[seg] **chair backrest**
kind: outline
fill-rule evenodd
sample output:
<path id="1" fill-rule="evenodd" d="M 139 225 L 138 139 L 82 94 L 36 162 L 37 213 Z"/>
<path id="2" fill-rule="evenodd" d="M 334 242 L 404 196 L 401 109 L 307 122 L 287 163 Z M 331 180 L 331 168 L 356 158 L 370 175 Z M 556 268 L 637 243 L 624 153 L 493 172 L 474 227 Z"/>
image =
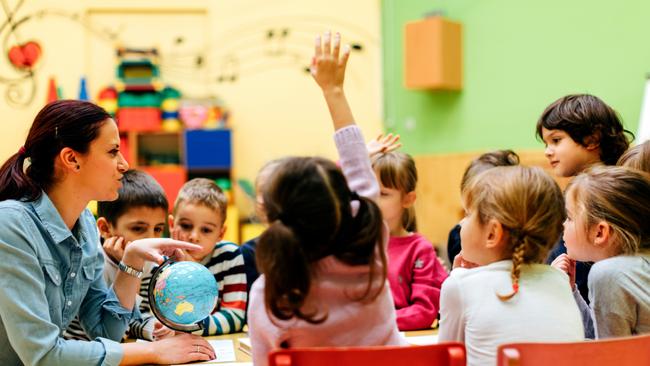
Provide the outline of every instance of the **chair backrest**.
<path id="1" fill-rule="evenodd" d="M 385 346 L 363 347 L 318 347 L 285 349 L 275 351 L 269 354 L 269 366 L 362 366 L 366 365 L 381 366 L 405 365 L 412 366 L 464 366 L 466 362 L 465 347 L 462 343 L 453 342 L 422 346 Z"/>
<path id="2" fill-rule="evenodd" d="M 650 334 L 601 340 L 566 343 L 517 343 L 501 345 L 498 350 L 497 366 L 540 366 L 544 365 L 559 366 L 627 366 L 650 365 Z"/>

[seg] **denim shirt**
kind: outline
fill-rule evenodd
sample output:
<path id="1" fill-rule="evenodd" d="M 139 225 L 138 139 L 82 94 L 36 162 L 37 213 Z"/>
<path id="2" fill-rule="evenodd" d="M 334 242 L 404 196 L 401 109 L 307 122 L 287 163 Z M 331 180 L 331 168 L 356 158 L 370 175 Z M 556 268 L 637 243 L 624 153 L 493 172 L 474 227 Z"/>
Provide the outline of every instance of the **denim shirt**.
<path id="1" fill-rule="evenodd" d="M 43 192 L 40 198 L 32 202 L 9 200 L 0 202 L 0 365 L 119 365 L 123 355 L 122 347 L 115 341 L 121 339 L 133 314 L 137 309 L 129 310 L 122 307 L 113 290 L 108 288 L 103 278 L 103 255 L 98 242 L 98 234 L 95 221 L 89 210 L 84 210 L 72 230 L 67 227 L 49 197 Z M 78 313 L 82 324 L 93 341 L 64 340 L 61 336 L 69 323 Z"/>

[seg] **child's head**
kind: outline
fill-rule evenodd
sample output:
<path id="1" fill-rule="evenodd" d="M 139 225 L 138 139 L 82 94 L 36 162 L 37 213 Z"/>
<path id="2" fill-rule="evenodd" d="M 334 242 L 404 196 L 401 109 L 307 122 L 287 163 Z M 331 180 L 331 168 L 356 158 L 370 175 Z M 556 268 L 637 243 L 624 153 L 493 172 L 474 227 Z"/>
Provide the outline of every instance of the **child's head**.
<path id="1" fill-rule="evenodd" d="M 499 166 L 509 166 L 518 165 L 520 162 L 519 156 L 511 150 L 497 150 L 488 152 L 481 155 L 472 161 L 466 169 L 461 180 L 461 192 L 463 190 L 469 180 L 483 171 Z"/>
<path id="2" fill-rule="evenodd" d="M 98 213 L 97 226 L 104 240 L 114 236 L 123 237 L 126 243 L 143 238 L 161 237 L 164 231 L 168 209 L 168 203 L 164 191 L 154 178 L 145 172 L 137 170 L 129 170 L 124 173 L 122 180 L 122 186 L 119 190 L 118 200 L 99 202 L 97 207 Z"/>
<path id="3" fill-rule="evenodd" d="M 631 254 L 650 249 L 650 188 L 650 183 L 647 173 L 625 167 L 597 167 L 577 176 L 566 189 L 566 205 L 568 217 L 565 224 L 564 237 L 568 254 L 571 258 L 582 261 L 596 261 L 622 254 Z"/>
<path id="4" fill-rule="evenodd" d="M 194 178 L 184 184 L 179 193 L 176 200 L 173 213 L 174 219 L 174 227 L 179 229 L 181 238 L 195 244 L 202 246 L 202 250 L 187 253 L 196 261 L 200 261 L 210 254 L 218 242 L 222 240 L 226 229 L 227 197 L 214 181 L 204 178 Z"/>
<path id="5" fill-rule="evenodd" d="M 629 145 L 626 131 L 614 110 L 597 97 L 586 94 L 564 96 L 554 102 L 545 109 L 538 121 L 536 131 L 538 137 L 542 139 L 546 147 L 545 154 L 557 176 L 567 177 L 576 175 L 594 163 L 601 162 L 607 165 L 614 165 Z"/>
<path id="6" fill-rule="evenodd" d="M 275 159 L 268 162 L 262 166 L 257 175 L 255 181 L 256 206 L 255 208 L 257 216 L 262 223 L 267 224 L 268 220 L 266 216 L 266 211 L 264 205 L 263 193 L 265 187 L 268 183 L 274 171 L 282 164 L 285 159 Z"/>
<path id="7" fill-rule="evenodd" d="M 377 202 L 381 210 L 384 219 L 387 223 L 392 233 L 404 230 L 411 232 L 416 231 L 416 222 L 414 204 L 416 197 L 417 172 L 414 160 L 410 155 L 396 151 L 386 153 L 373 155 L 371 163 L 380 185 L 380 196 Z"/>
<path id="8" fill-rule="evenodd" d="M 466 216 L 461 223 L 461 245 L 464 259 L 482 265 L 505 259 L 513 259 L 512 274 L 513 292 L 507 296 L 498 295 L 503 301 L 517 294 L 521 265 L 540 262 L 546 255 L 548 251 L 557 241 L 562 230 L 562 223 L 565 216 L 562 192 L 553 179 L 540 168 L 519 166 L 493 167 L 481 173 L 468 181 L 462 193 L 463 205 L 466 211 Z"/>
<path id="9" fill-rule="evenodd" d="M 266 306 L 277 319 L 289 319 L 296 317 L 316 324 L 324 318 L 317 319 L 317 308 L 312 312 L 302 313 L 301 308 L 310 290 L 312 264 L 320 259 L 332 255 L 347 265 L 370 265 L 370 272 L 367 289 L 357 299 L 373 298 L 381 292 L 386 276 L 386 259 L 383 250 L 376 250 L 382 238 L 382 223 L 381 212 L 375 203 L 350 191 L 345 178 L 339 168 L 332 162 L 325 159 L 296 157 L 287 159 L 277 168 L 264 192 L 264 200 L 270 225 L 268 229 L 261 235 L 256 253 L 258 268 L 266 276 L 265 297 Z M 355 217 L 351 205 L 359 208 Z"/>
<path id="10" fill-rule="evenodd" d="M 617 165 L 631 167 L 631 168 L 643 171 L 650 174 L 650 140 L 643 143 L 630 148 L 622 155 L 618 161 Z"/>

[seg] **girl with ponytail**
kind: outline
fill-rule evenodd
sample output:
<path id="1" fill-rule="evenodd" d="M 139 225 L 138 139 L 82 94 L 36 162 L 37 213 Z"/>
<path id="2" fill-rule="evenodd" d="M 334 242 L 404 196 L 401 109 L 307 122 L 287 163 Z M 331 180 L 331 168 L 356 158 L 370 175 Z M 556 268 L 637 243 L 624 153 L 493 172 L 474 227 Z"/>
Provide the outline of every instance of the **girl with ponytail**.
<path id="1" fill-rule="evenodd" d="M 487 170 L 470 179 L 461 191 L 466 215 L 462 221 L 460 234 L 462 250 L 449 277 L 442 286 L 439 341 L 462 341 L 467 345 L 468 365 L 495 364 L 497 345 L 510 342 L 578 341 L 584 339 L 581 316 L 567 283 L 568 277 L 563 273 L 541 263 L 560 236 L 564 217 L 564 202 L 560 188 L 542 169 L 519 166 L 503 166 Z M 458 265 L 471 262 L 470 266 Z"/>
<path id="2" fill-rule="evenodd" d="M 388 233 L 376 202 L 379 191 L 361 132 L 355 124 L 343 90 L 344 75 L 350 47 L 345 48 L 339 58 L 340 35 L 334 35 L 333 45 L 327 32 L 322 43 L 318 37 L 311 73 L 322 90 L 332 116 L 341 168 L 329 160 L 313 157 L 288 158 L 275 170 L 264 189 L 263 199 L 270 227 L 260 237 L 255 257 L 261 275 L 251 288 L 248 321 L 255 365 L 266 365 L 269 351 L 282 347 L 394 345 L 405 344 L 397 329 L 395 311 L 386 278 L 386 260 L 385 249 Z"/>

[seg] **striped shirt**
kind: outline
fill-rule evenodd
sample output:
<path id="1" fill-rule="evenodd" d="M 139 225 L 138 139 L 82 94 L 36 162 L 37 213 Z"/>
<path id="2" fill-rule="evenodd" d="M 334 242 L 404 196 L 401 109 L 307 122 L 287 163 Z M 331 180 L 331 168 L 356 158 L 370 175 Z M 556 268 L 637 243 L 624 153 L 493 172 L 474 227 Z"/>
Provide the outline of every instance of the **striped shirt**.
<path id="1" fill-rule="evenodd" d="M 245 318 L 247 299 L 246 274 L 243 257 L 239 246 L 231 242 L 223 241 L 216 244 L 211 254 L 205 257 L 201 262 L 213 274 L 219 289 L 217 305 L 210 316 L 202 321 L 202 329 L 194 333 L 198 335 L 208 336 L 233 333 L 241 331 L 245 323 Z M 142 281 L 139 295 L 143 298 L 140 308 L 143 318 L 151 314 L 148 298 L 148 290 L 152 275 L 148 275 Z"/>

